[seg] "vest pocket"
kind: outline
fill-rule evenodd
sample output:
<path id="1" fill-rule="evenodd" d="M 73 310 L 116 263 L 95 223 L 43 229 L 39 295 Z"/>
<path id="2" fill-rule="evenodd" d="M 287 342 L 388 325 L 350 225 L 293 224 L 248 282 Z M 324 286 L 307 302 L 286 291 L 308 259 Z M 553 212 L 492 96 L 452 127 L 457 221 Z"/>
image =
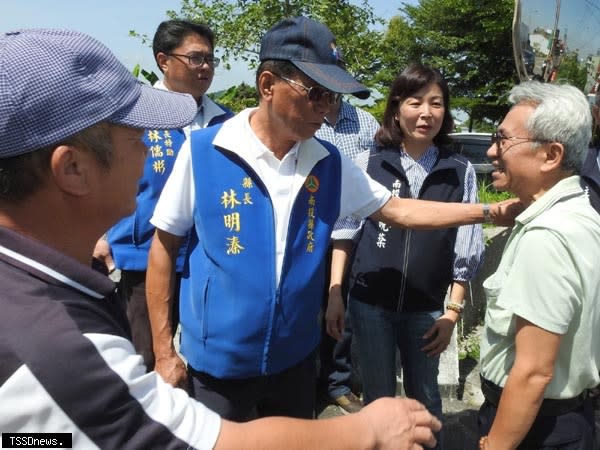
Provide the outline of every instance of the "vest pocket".
<path id="1" fill-rule="evenodd" d="M 211 278 L 207 278 L 204 285 L 202 301 L 203 302 L 202 313 L 201 330 L 202 340 L 205 345 L 208 335 L 208 321 L 209 301 L 210 279 Z"/>

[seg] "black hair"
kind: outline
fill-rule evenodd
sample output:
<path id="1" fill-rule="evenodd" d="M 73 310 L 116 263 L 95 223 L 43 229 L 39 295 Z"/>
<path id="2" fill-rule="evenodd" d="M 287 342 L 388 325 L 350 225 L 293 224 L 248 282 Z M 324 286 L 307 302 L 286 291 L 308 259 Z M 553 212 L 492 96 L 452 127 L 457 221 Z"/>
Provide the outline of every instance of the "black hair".
<path id="1" fill-rule="evenodd" d="M 415 63 L 410 65 L 396 77 L 392 84 L 388 97 L 381 126 L 374 137 L 378 146 L 387 147 L 400 147 L 403 139 L 403 132 L 395 118 L 397 114 L 399 104 L 403 101 L 423 88 L 433 83 L 437 84 L 441 88 L 445 110 L 442 125 L 440 130 L 433 140 L 436 146 L 448 145 L 452 141 L 448 135 L 453 131 L 453 120 L 450 110 L 448 85 L 438 70 L 422 64 Z"/>
<path id="2" fill-rule="evenodd" d="M 152 46 L 155 59 L 156 60 L 158 53 L 170 54 L 176 48 L 180 46 L 184 39 L 191 34 L 195 34 L 203 37 L 208 40 L 212 49 L 214 50 L 215 38 L 213 31 L 206 25 L 183 20 L 168 20 L 160 23 L 155 33 Z"/>

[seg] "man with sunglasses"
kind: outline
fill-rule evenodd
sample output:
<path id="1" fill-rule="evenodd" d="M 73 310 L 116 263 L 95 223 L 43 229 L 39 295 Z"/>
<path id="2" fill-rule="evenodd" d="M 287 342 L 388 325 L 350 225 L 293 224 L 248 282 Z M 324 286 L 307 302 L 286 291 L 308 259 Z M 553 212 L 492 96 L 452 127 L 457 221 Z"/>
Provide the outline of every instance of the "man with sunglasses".
<path id="1" fill-rule="evenodd" d="M 197 102 L 198 110 L 194 121 L 186 127 L 170 130 L 146 130 L 144 140 L 149 150 L 144 170 L 144 174 L 139 183 L 136 211 L 116 224 L 97 244 L 95 255 L 107 260 L 112 254 L 113 267 L 120 270 L 118 292 L 126 308 L 135 348 L 143 357 L 148 371 L 153 370 L 155 362 L 145 291 L 145 281 L 149 247 L 155 229 L 149 221 L 161 191 L 172 169 L 181 147 L 189 146 L 189 139 L 191 131 L 220 123 L 234 115 L 230 111 L 212 101 L 206 94 L 212 82 L 219 59 L 214 56 L 214 35 L 211 29 L 205 25 L 182 20 L 168 20 L 159 24 L 153 39 L 153 52 L 158 67 L 163 74 L 163 79 L 158 81 L 154 87 L 170 91 L 191 94 Z M 179 316 L 177 297 L 172 301 L 171 328 L 175 333 Z M 175 282 L 177 286 L 183 266 L 184 242 L 177 263 Z"/>
<path id="2" fill-rule="evenodd" d="M 480 449 L 592 449 L 594 432 L 592 406 L 588 391 L 599 384 L 600 338 L 600 273 L 596 264 L 600 253 L 600 217 L 591 206 L 579 176 L 591 136 L 591 117 L 586 97 L 577 88 L 567 85 L 545 84 L 531 81 L 514 87 L 508 99 L 513 105 L 495 133 L 487 153 L 495 169 L 492 175 L 494 188 L 516 194 L 527 208 L 517 218 L 496 272 L 484 282 L 487 306 L 481 349 L 481 387 L 486 400 L 479 411 Z"/>
<path id="3" fill-rule="evenodd" d="M 321 448 L 403 450 L 435 445 L 434 433 L 442 424 L 417 402 L 386 398 L 352 416 L 313 421 L 274 417 L 240 424 L 225 420 L 181 391 L 164 382 L 155 372 L 146 373 L 143 362 L 129 341 L 127 320 L 115 295 L 114 282 L 90 267 L 90 253 L 99 234 L 136 208 L 136 193 L 146 158 L 145 129 L 174 129 L 188 125 L 197 114 L 197 102 L 190 96 L 142 86 L 105 46 L 86 34 L 60 29 L 30 29 L 0 33 L 0 282 L 0 356 L 0 447 L 96 449 L 300 450 Z"/>
<path id="4" fill-rule="evenodd" d="M 246 109 L 222 125 L 201 130 L 192 136 L 192 151 L 181 152 L 150 221 L 157 227 L 150 251 L 146 285 L 157 371 L 173 385 L 189 386 L 194 396 L 230 420 L 243 421 L 259 416 L 280 415 L 313 418 L 315 401 L 315 352 L 320 336 L 319 312 L 325 280 L 325 255 L 334 223 L 339 216 L 354 214 L 406 227 L 434 228 L 484 221 L 486 212 L 500 221 L 515 202 L 488 205 L 434 203 L 392 198 L 388 190 L 372 180 L 331 144 L 314 138 L 338 93 L 348 93 L 365 98 L 369 91 L 338 65 L 339 56 L 332 32 L 322 24 L 301 16 L 280 21 L 262 37 L 256 81 L 260 100 L 258 108 Z M 192 227 L 194 231 L 181 284 L 181 352 L 188 363 L 187 369 L 173 346 L 168 318 L 174 260 L 182 238 Z"/>

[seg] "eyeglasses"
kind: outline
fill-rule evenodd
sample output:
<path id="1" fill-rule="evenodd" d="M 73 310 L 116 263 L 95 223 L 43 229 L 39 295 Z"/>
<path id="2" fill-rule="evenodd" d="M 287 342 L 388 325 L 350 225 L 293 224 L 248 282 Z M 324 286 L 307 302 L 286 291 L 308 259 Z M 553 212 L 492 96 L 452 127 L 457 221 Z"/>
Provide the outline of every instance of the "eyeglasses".
<path id="1" fill-rule="evenodd" d="M 331 105 L 337 103 L 341 97 L 342 94 L 331 91 L 323 87 L 318 85 L 310 87 L 305 86 L 301 83 L 283 76 L 279 74 L 273 72 L 273 74 L 290 84 L 298 86 L 306 92 L 308 100 L 311 102 L 319 102 L 325 99 L 327 103 Z"/>
<path id="2" fill-rule="evenodd" d="M 200 67 L 205 63 L 212 67 L 218 67 L 219 63 L 220 63 L 220 59 L 212 55 L 206 54 L 197 54 L 189 55 L 169 53 L 168 56 L 187 58 L 189 65 L 193 67 Z"/>
<path id="3" fill-rule="evenodd" d="M 525 137 L 507 136 L 504 135 L 500 132 L 494 132 L 491 136 L 491 143 L 496 146 L 498 151 L 502 150 L 502 141 L 507 140 L 521 140 L 521 142 L 518 142 L 510 146 L 509 148 L 522 143 L 529 142 L 535 142 L 542 143 L 547 141 Z"/>

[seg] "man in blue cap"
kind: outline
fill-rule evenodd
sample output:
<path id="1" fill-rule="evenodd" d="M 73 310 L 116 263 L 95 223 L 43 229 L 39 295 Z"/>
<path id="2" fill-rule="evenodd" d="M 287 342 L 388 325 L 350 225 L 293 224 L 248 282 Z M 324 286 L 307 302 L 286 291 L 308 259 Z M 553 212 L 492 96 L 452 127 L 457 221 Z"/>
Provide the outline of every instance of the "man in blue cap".
<path id="1" fill-rule="evenodd" d="M 102 232 L 135 209 L 138 180 L 142 174 L 147 150 L 142 140 L 145 128 L 165 129 L 183 127 L 193 121 L 198 107 L 192 96 L 157 90 L 139 83 L 106 47 L 85 34 L 64 30 L 23 30 L 0 35 L 0 275 L 2 320 L 0 324 L 0 429 L 3 449 L 23 446 L 86 449 L 278 449 L 301 450 L 309 448 L 386 449 L 411 449 L 417 444 L 433 445 L 441 424 L 416 401 L 387 399 L 352 416 L 319 421 L 270 418 L 242 424 L 226 421 L 179 389 L 173 388 L 153 372 L 148 373 L 128 338 L 127 320 L 114 293 L 114 282 L 89 267 L 93 245 Z"/>
<path id="2" fill-rule="evenodd" d="M 260 101 L 258 108 L 247 109 L 220 125 L 196 132 L 192 138 L 192 151 L 180 154 L 151 219 L 157 230 L 150 249 L 146 284 L 157 371 L 171 384 L 188 387 L 188 374 L 193 395 L 228 419 L 243 421 L 261 416 L 282 415 L 313 418 L 315 399 L 315 352 L 320 336 L 319 312 L 324 284 L 324 257 L 336 218 L 353 214 L 404 227 L 445 227 L 502 217 L 509 203 L 489 205 L 439 203 L 393 198 L 387 189 L 371 179 L 330 143 L 313 138 L 339 92 L 366 98 L 369 90 L 338 65 L 338 53 L 333 35 L 325 25 L 304 17 L 283 19 L 262 37 L 256 81 Z M 168 318 L 174 263 L 181 239 L 192 228 L 197 238 L 190 246 L 180 291 L 181 351 L 188 364 L 187 368 L 173 346 Z"/>

